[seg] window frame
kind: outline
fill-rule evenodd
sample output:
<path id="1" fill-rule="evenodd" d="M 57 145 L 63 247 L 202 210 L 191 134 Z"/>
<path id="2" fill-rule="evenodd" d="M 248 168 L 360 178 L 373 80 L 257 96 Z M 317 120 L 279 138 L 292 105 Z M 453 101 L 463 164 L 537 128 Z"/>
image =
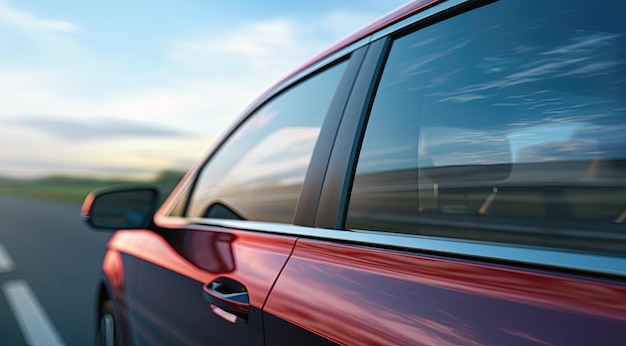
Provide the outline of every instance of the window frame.
<path id="1" fill-rule="evenodd" d="M 562 273 L 623 280 L 626 276 L 626 258 L 600 254 L 579 253 L 557 248 L 551 249 L 537 248 L 514 244 L 492 243 L 456 238 L 444 238 L 389 232 L 345 228 L 349 201 L 359 155 L 368 119 L 385 64 L 394 40 L 419 30 L 423 28 L 493 3 L 498 0 L 460 1 L 447 1 L 430 9 L 433 13 L 421 13 L 372 35 L 373 40 L 360 72 L 352 94 L 349 99 L 335 145 L 332 152 L 326 178 L 323 185 L 315 227 L 326 229 L 309 237 L 311 238 L 356 244 L 365 244 L 372 246 L 457 259 L 483 261 L 498 265 L 512 265 L 529 269 L 552 270 Z"/>
<path id="2" fill-rule="evenodd" d="M 353 91 L 350 96 L 331 156 L 326 178 L 323 183 L 319 207 L 315 223 L 316 227 L 335 229 L 345 229 L 345 224 L 352 185 L 366 125 L 387 58 L 394 40 L 423 28 L 494 2 L 496 0 L 451 0 L 439 4 L 395 24 L 372 35 L 372 41 L 355 84 Z"/>
<path id="3" fill-rule="evenodd" d="M 188 208 L 202 171 L 206 165 L 210 164 L 213 157 L 246 122 L 260 109 L 277 97 L 297 86 L 312 77 L 342 63 L 347 64 L 338 85 L 325 118 L 322 124 L 304 180 L 294 213 L 292 225 L 312 226 L 319 199 L 319 188 L 325 175 L 326 167 L 338 125 L 340 121 L 352 87 L 367 49 L 367 45 L 360 41 L 324 59 L 285 81 L 274 86 L 264 93 L 249 106 L 242 113 L 213 143 L 203 156 L 189 171 L 154 217 L 155 225 L 167 228 L 170 224 L 184 224 L 201 223 L 205 225 L 211 225 L 210 219 L 188 217 Z"/>

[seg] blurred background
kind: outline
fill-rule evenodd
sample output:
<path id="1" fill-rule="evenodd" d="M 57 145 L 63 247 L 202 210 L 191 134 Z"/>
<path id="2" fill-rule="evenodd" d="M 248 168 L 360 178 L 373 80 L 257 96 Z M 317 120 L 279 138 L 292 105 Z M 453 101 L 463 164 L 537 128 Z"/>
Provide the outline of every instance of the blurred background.
<path id="1" fill-rule="evenodd" d="M 404 1 L 356 0 L 306 2 L 280 1 L 147 1 L 92 3 L 68 0 L 52 2 L 0 0 L 0 172 L 2 189 L 5 193 L 36 195 L 51 194 L 53 185 L 63 185 L 67 189 L 65 177 L 76 178 L 73 190 L 91 188 L 95 179 L 171 179 L 172 173 L 186 170 L 206 149 L 211 142 L 255 97 L 306 60 L 359 27 L 400 5 Z M 26 177 L 30 183 L 43 178 L 28 192 L 22 182 Z M 59 199 L 76 201 L 67 190 Z"/>
<path id="2" fill-rule="evenodd" d="M 95 188 L 130 181 L 157 182 L 166 194 L 223 129 L 255 98 L 267 88 L 311 57 L 353 31 L 402 4 L 400 0 L 242 1 L 124 1 L 90 2 L 71 0 L 54 1 L 0 0 L 0 345 L 36 344 L 40 341 L 73 345 L 91 344 L 93 339 L 93 297 L 105 245 L 111 234 L 90 231 L 78 220 L 80 204 L 87 193 Z"/>

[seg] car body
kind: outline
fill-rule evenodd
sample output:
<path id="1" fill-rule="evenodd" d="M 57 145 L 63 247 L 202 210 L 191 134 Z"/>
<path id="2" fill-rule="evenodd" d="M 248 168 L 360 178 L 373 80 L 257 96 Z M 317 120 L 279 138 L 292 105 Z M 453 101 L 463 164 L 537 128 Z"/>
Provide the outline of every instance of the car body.
<path id="1" fill-rule="evenodd" d="M 626 6 L 621 2 L 511 0 L 489 1 L 455 0 L 416 0 L 362 29 L 304 65 L 258 98 L 188 173 L 156 213 L 156 190 L 142 187 L 122 187 L 94 192 L 83 204 L 82 216 L 93 226 L 118 229 L 109 242 L 103 265 L 102 283 L 97 296 L 97 328 L 102 339 L 123 344 L 186 344 L 285 345 L 302 344 L 391 345 L 526 345 L 623 344 L 626 324 L 626 25 L 621 16 Z"/>

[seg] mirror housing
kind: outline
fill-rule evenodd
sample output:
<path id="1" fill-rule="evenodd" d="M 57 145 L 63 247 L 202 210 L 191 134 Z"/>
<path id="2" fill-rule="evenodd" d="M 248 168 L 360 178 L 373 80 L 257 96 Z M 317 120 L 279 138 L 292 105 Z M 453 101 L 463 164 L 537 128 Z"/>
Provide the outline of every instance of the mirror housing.
<path id="1" fill-rule="evenodd" d="M 115 230 L 120 229 L 143 229 L 149 227 L 152 223 L 152 218 L 156 210 L 159 197 L 159 193 L 157 188 L 146 186 L 120 185 L 96 190 L 92 192 L 86 197 L 81 209 L 81 220 L 87 222 L 91 227 L 99 229 Z"/>

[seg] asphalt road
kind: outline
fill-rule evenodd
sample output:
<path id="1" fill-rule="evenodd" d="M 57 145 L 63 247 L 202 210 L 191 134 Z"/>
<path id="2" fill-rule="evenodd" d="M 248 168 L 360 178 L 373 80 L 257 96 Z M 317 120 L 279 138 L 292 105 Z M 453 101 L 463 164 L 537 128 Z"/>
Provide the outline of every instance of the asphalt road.
<path id="1" fill-rule="evenodd" d="M 96 232 L 91 230 L 79 220 L 79 205 L 58 204 L 36 200 L 0 196 L 0 345 L 54 344 L 73 345 L 94 345 L 94 304 L 98 277 L 106 243 L 111 234 L 106 232 Z"/>

